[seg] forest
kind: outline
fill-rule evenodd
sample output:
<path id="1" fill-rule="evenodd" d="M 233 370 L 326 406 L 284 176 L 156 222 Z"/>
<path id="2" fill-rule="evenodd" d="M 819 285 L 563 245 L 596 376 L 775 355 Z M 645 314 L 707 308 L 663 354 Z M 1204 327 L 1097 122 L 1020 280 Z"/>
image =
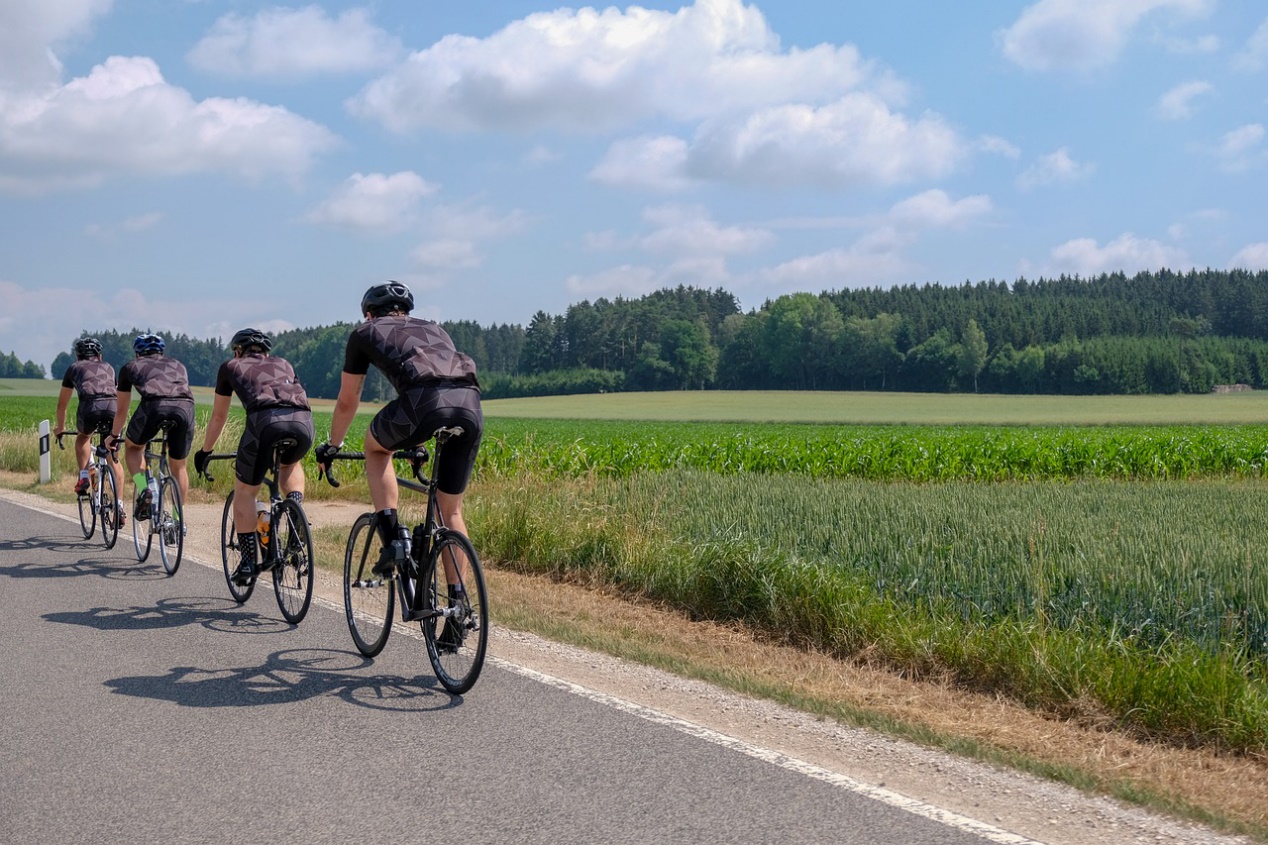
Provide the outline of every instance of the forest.
<path id="1" fill-rule="evenodd" d="M 459 349 L 475 358 L 486 398 L 614 391 L 710 389 L 780 389 L 1083 394 L 1201 393 L 1224 384 L 1268 388 L 1268 272 L 1197 270 L 1181 274 L 1164 271 L 1004 282 L 994 280 L 951 286 L 931 284 L 782 295 L 744 313 L 734 295 L 725 290 L 678 286 L 637 297 L 581 301 L 558 315 L 539 310 L 526 325 L 443 322 Z M 291 361 L 313 397 L 336 396 L 349 323 L 286 331 L 274 336 L 275 352 Z M 221 339 L 204 340 L 166 335 L 169 353 L 186 363 L 194 384 L 210 384 L 227 352 Z M 96 332 L 116 368 L 130 357 L 133 332 Z M 390 396 L 390 387 L 372 373 L 365 396 L 372 399 Z M 56 358 L 51 373 L 58 378 L 72 359 L 69 351 Z"/>

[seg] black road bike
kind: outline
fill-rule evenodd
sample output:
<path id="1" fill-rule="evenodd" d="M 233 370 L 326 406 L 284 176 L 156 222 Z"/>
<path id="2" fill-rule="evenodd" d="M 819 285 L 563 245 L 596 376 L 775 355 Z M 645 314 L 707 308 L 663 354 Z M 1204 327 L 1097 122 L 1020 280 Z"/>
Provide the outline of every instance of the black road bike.
<path id="1" fill-rule="evenodd" d="M 107 445 L 111 432 L 110 424 L 106 423 L 96 429 L 97 443 L 93 446 L 88 467 L 90 484 L 86 492 L 77 494 L 78 512 L 82 532 L 85 539 L 91 539 L 100 520 L 102 541 L 107 549 L 113 548 L 116 543 L 123 512 L 119 500 L 115 477 L 111 469 L 112 463 L 117 463 L 117 448 L 112 449 Z M 64 432 L 57 436 L 58 448 L 65 449 L 62 438 L 72 433 Z"/>
<path id="2" fill-rule="evenodd" d="M 378 515 L 365 512 L 354 522 L 346 546 L 343 587 L 346 617 L 354 643 L 362 655 L 372 658 L 381 652 L 391 631 L 394 605 L 399 598 L 402 622 L 420 624 L 429 659 L 438 681 L 450 692 L 458 695 L 472 689 L 484 665 L 489 629 L 486 587 L 479 559 L 468 537 L 442 523 L 437 498 L 435 461 L 430 478 L 423 477 L 422 469 L 429 457 L 425 447 L 395 452 L 392 457 L 410 462 L 415 480 L 397 476 L 398 485 L 427 496 L 426 517 L 413 528 L 410 557 L 386 574 L 375 573 L 381 546 L 378 534 Z M 435 432 L 437 458 L 448 439 L 463 435 L 461 427 L 441 428 Z M 332 459 L 364 460 L 364 453 L 339 452 Z M 332 486 L 340 486 L 328 470 L 324 475 Z"/>
<path id="3" fill-rule="evenodd" d="M 274 446 L 270 465 L 263 482 L 269 493 L 268 519 L 257 533 L 257 547 L 259 551 L 259 575 L 271 571 L 275 597 L 280 611 L 288 623 L 297 624 L 306 616 L 311 602 L 314 579 L 314 556 L 309 522 L 301 503 L 282 496 L 278 480 L 280 464 L 279 452 L 294 447 L 296 441 L 287 438 L 278 441 Z M 221 551 L 224 573 L 230 594 L 238 604 L 246 603 L 253 592 L 258 576 L 244 585 L 234 583 L 233 576 L 241 557 L 233 511 L 234 493 L 231 489 L 224 505 L 221 530 Z M 235 453 L 209 455 L 209 461 L 236 459 Z M 205 469 L 202 474 L 209 482 L 215 479 Z"/>

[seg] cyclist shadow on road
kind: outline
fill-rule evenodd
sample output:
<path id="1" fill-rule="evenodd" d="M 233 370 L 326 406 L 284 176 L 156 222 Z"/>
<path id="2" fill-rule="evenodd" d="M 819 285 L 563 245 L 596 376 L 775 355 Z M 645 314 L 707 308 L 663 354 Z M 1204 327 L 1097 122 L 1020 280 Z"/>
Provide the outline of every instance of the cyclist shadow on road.
<path id="1" fill-rule="evenodd" d="M 77 556 L 73 559 L 50 564 L 32 561 L 22 562 L 0 567 L 0 575 L 12 578 L 58 578 L 92 576 L 131 581 L 154 580 L 166 580 L 166 573 L 152 565 L 140 564 L 135 559 L 98 557 L 84 557 L 84 552 L 93 550 L 83 543 L 68 542 L 61 538 L 33 538 L 0 540 L 0 552 L 16 552 L 44 550 Z"/>
<path id="2" fill-rule="evenodd" d="M 94 607 L 82 610 L 50 612 L 41 617 L 48 621 L 85 626 L 102 630 L 146 630 L 196 625 L 224 632 L 255 634 L 260 633 L 276 633 L 294 627 L 280 619 L 272 619 L 250 611 L 242 611 L 235 601 L 219 598 L 186 598 L 163 598 L 151 605 L 136 605 L 129 607 Z"/>
<path id="3" fill-rule="evenodd" d="M 118 694 L 168 701 L 187 707 L 243 707 L 293 703 L 326 696 L 335 696 L 349 703 L 374 709 L 408 712 L 440 711 L 460 705 L 462 698 L 445 693 L 433 678 L 421 676 L 413 679 L 387 675 L 367 675 L 354 671 L 372 665 L 373 661 L 348 652 L 325 649 L 290 649 L 271 653 L 263 665 L 235 668 L 205 669 L 186 666 L 174 667 L 164 675 L 124 677 L 106 681 L 105 685 Z"/>

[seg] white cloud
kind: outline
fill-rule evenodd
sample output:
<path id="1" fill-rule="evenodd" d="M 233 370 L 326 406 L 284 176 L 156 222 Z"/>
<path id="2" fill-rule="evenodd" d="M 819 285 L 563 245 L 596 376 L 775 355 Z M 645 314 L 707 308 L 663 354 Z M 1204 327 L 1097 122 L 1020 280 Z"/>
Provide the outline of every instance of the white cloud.
<path id="1" fill-rule="evenodd" d="M 1224 134 L 1215 152 L 1222 168 L 1229 172 L 1242 172 L 1264 163 L 1266 155 L 1263 146 L 1265 130 L 1262 124 L 1249 124 Z"/>
<path id="2" fill-rule="evenodd" d="M 1234 66 L 1242 71 L 1253 72 L 1261 70 L 1268 65 L 1268 19 L 1265 19 L 1258 27 L 1248 40 L 1244 48 L 1233 59 Z"/>
<path id="3" fill-rule="evenodd" d="M 888 215 L 893 224 L 911 228 L 960 228 L 972 220 L 990 212 L 993 207 L 990 198 L 984 195 L 969 196 L 954 202 L 944 191 L 935 189 L 914 196 L 895 204 Z"/>
<path id="4" fill-rule="evenodd" d="M 976 141 L 975 148 L 983 152 L 1001 155 L 1010 159 L 1018 159 L 1021 155 L 1021 150 L 1006 139 L 990 135 L 983 135 Z"/>
<path id="5" fill-rule="evenodd" d="M 481 244 L 522 232 L 533 223 L 529 215 L 517 210 L 503 214 L 488 207 L 471 204 L 434 206 L 425 210 L 417 228 L 428 235 L 428 240 L 418 245 L 412 252 L 413 260 L 425 269 L 434 271 L 468 269 L 482 265 L 484 261 Z"/>
<path id="6" fill-rule="evenodd" d="M 830 288 L 870 286 L 898 278 L 905 274 L 910 266 L 902 254 L 902 250 L 909 242 L 909 238 L 891 228 L 883 227 L 867 234 L 849 247 L 833 249 L 813 255 L 799 257 L 761 271 L 758 275 L 765 282 L 788 289 L 811 290 Z"/>
<path id="7" fill-rule="evenodd" d="M 57 89 L 11 96 L 0 109 L 0 192 L 41 193 L 57 189 L 94 186 L 111 177 L 122 175 L 173 175 L 200 172 L 226 173 L 254 180 L 277 174 L 294 178 L 306 171 L 315 155 L 336 145 L 336 138 L 325 128 L 283 109 L 243 99 L 210 98 L 196 102 L 187 91 L 167 84 L 152 59 L 113 57 L 93 68 L 89 76 L 77 78 Z"/>
<path id="8" fill-rule="evenodd" d="M 476 244 L 470 241 L 444 240 L 422 244 L 412 251 L 411 256 L 415 262 L 425 268 L 434 269 L 467 269 L 482 266 L 484 258 L 478 251 Z"/>
<path id="9" fill-rule="evenodd" d="M 1070 157 L 1068 148 L 1062 147 L 1054 152 L 1041 157 L 1018 177 L 1017 182 L 1019 188 L 1026 190 L 1054 184 L 1074 182 L 1088 177 L 1094 170 L 1094 165 L 1079 163 Z"/>
<path id="10" fill-rule="evenodd" d="M 1050 272 L 1076 274 L 1084 277 L 1120 271 L 1129 275 L 1141 271 L 1169 268 L 1187 267 L 1191 264 L 1183 250 L 1168 246 L 1158 241 L 1138 238 L 1133 233 L 1126 233 L 1102 247 L 1092 238 L 1075 239 L 1060 245 L 1052 250 Z"/>
<path id="11" fill-rule="evenodd" d="M 95 20 L 109 12 L 113 0 L 5 0 L 0 6 L 0 90 L 29 90 L 57 84 L 63 68 L 52 48 L 89 34 Z"/>
<path id="12" fill-rule="evenodd" d="M 1268 242 L 1261 242 L 1248 245 L 1242 249 L 1231 259 L 1229 264 L 1230 268 L 1240 268 L 1255 271 L 1263 271 L 1268 270 Z"/>
<path id="13" fill-rule="evenodd" d="M 218 299 L 207 297 L 188 299 L 179 298 L 185 292 L 172 289 L 170 298 L 161 291 L 141 291 L 134 288 L 113 289 L 107 292 L 75 287 L 41 287 L 33 289 L 13 282 L 0 280 L 0 301 L 6 305 L 0 312 L 0 350 L 19 350 L 19 358 L 34 360 L 47 368 L 60 351 L 66 350 L 80 329 L 125 331 L 134 328 L 154 327 L 170 333 L 179 333 L 202 338 L 225 337 L 245 325 L 261 325 L 279 330 L 295 327 L 278 315 L 294 311 L 294 302 L 269 301 L 266 297 Z"/>
<path id="14" fill-rule="evenodd" d="M 402 132 L 417 128 L 530 130 L 549 126 L 592 133 L 627 126 L 651 117 L 691 121 L 788 102 L 831 103 L 870 79 L 884 97 L 901 97 L 901 87 L 860 59 L 855 47 L 826 45 L 784 51 L 759 10 L 738 0 L 700 0 L 673 13 L 640 8 L 565 9 L 529 15 L 482 39 L 451 34 L 408 59 L 365 88 L 348 105 L 356 113 Z"/>
<path id="15" fill-rule="evenodd" d="M 374 173 L 366 175 L 357 173 L 348 178 L 331 196 L 309 212 L 304 219 L 313 223 L 374 233 L 391 233 L 406 230 L 417 223 L 420 200 L 436 192 L 437 187 L 410 170 L 389 175 Z"/>
<path id="16" fill-rule="evenodd" d="M 1218 36 L 1208 35 L 1191 38 L 1169 37 L 1162 39 L 1163 46 L 1172 53 L 1183 55 L 1205 55 L 1215 53 L 1219 51 L 1221 43 Z"/>
<path id="17" fill-rule="evenodd" d="M 679 138 L 671 136 L 633 138 L 616 141 L 589 174 L 591 179 L 610 186 L 661 193 L 672 193 L 684 190 L 694 183 L 685 174 L 689 151 L 687 143 Z"/>
<path id="18" fill-rule="evenodd" d="M 663 274 L 651 268 L 644 266 L 623 265 L 592 274 L 568 276 L 564 284 L 570 294 L 587 297 L 612 297 L 616 296 L 637 297 L 650 293 L 662 287 Z"/>
<path id="19" fill-rule="evenodd" d="M 1212 92 L 1214 87 L 1209 83 L 1204 81 L 1191 81 L 1179 85 L 1166 92 L 1159 100 L 1157 108 L 1159 114 L 1163 119 L 1172 120 L 1186 119 L 1192 116 L 1192 102 L 1196 97 Z"/>
<path id="20" fill-rule="evenodd" d="M 145 214 L 133 216 L 113 224 L 89 224 L 85 230 L 88 235 L 105 240 L 111 240 L 120 234 L 130 234 L 145 231 L 156 226 L 165 218 L 165 214 L 161 212 L 150 212 Z"/>
<path id="21" fill-rule="evenodd" d="M 1038 71 L 1088 71 L 1112 63 L 1122 51 L 1131 33 L 1144 17 L 1158 11 L 1169 11 L 1180 15 L 1193 16 L 1208 13 L 1213 0 L 1041 0 L 1024 10 L 1015 23 L 997 34 L 1004 55 L 1023 69 Z"/>
<path id="22" fill-rule="evenodd" d="M 252 19 L 231 13 L 217 20 L 211 30 L 187 55 L 188 62 L 205 72 L 236 77 L 275 77 L 294 79 L 323 74 L 354 73 L 380 69 L 392 63 L 403 50 L 399 41 L 371 23 L 369 10 L 353 8 L 332 19 L 319 6 L 308 6 L 301 9 L 274 7 L 258 12 Z"/>
<path id="23" fill-rule="evenodd" d="M 639 246 L 649 253 L 676 256 L 713 256 L 757 251 L 771 244 L 775 239 L 770 232 L 761 228 L 737 226 L 723 227 L 711 219 L 706 209 L 696 206 L 667 205 L 645 210 L 644 218 L 658 228 L 640 239 Z"/>

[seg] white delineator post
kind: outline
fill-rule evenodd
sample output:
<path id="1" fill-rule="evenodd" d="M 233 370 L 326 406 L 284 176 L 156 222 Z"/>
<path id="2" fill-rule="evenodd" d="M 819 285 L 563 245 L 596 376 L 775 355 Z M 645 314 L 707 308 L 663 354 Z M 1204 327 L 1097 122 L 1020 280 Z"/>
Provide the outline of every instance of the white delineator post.
<path id="1" fill-rule="evenodd" d="M 47 483 L 51 480 L 50 429 L 50 421 L 46 419 L 39 422 L 39 448 L 40 452 L 39 463 L 39 483 Z"/>

